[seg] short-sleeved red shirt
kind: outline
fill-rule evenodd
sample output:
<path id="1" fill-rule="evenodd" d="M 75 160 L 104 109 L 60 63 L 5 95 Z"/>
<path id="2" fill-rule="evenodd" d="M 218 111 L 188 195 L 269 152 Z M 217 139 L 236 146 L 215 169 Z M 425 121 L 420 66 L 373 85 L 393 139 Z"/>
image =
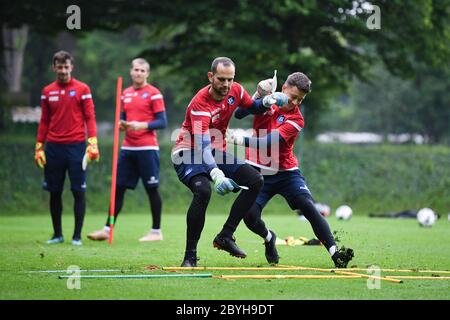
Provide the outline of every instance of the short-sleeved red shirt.
<path id="1" fill-rule="evenodd" d="M 155 120 L 155 114 L 161 112 L 165 112 L 165 106 L 163 96 L 157 88 L 147 83 L 144 87 L 136 89 L 131 86 L 125 89 L 122 94 L 122 100 L 123 112 L 125 112 L 127 121 L 131 121 L 150 122 Z M 126 130 L 125 137 L 122 145 L 122 149 L 131 150 L 159 150 L 156 130 L 140 130 L 136 131 Z"/>
<path id="2" fill-rule="evenodd" d="M 282 171 L 298 169 L 298 161 L 293 151 L 294 144 L 297 137 L 304 126 L 304 119 L 298 106 L 287 112 L 273 105 L 270 110 L 261 115 L 255 115 L 253 124 L 253 128 L 255 132 L 255 136 L 259 137 L 269 133 L 275 130 L 282 136 L 284 141 L 280 141 L 277 155 L 272 154 L 270 149 L 266 156 L 262 156 L 258 150 L 252 148 L 248 148 L 246 153 L 247 163 L 264 168 L 275 168 Z"/>
<path id="3" fill-rule="evenodd" d="M 200 89 L 191 101 L 187 108 L 185 119 L 183 123 L 174 148 L 174 152 L 181 150 L 194 149 L 194 143 L 193 134 L 209 134 L 211 137 L 212 148 L 219 150 L 226 151 L 226 142 L 224 138 L 231 117 L 234 111 L 237 107 L 248 108 L 253 104 L 253 100 L 245 89 L 238 83 L 234 82 L 227 96 L 222 101 L 215 101 L 209 93 L 210 85 Z"/>

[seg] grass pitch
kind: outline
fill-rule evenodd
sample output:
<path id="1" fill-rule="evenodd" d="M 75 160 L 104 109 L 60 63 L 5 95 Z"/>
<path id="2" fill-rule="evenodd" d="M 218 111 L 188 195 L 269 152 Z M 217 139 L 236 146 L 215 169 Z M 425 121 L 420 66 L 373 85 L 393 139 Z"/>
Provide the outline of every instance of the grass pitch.
<path id="1" fill-rule="evenodd" d="M 252 300 L 281 299 L 285 300 L 330 299 L 450 299 L 450 280 L 405 280 L 400 284 L 381 281 L 379 289 L 368 289 L 367 279 L 238 279 L 228 280 L 212 278 L 81 279 L 79 290 L 67 288 L 67 279 L 58 279 L 58 273 L 31 273 L 27 271 L 52 270 L 64 270 L 73 264 L 83 269 L 119 269 L 123 271 L 99 274 L 171 274 L 166 271 L 145 269 L 148 265 L 165 266 L 179 266 L 183 258 L 185 233 L 185 214 L 164 214 L 162 222 L 164 241 L 152 243 L 139 243 L 137 239 L 150 229 L 150 215 L 122 213 L 119 219 L 112 248 L 105 242 L 91 242 L 86 237 L 86 233 L 101 228 L 106 218 L 102 215 L 87 215 L 83 232 L 83 247 L 73 247 L 70 243 L 73 225 L 73 216 L 66 210 L 63 219 L 63 227 L 66 243 L 51 246 L 44 243 L 51 234 L 51 223 L 49 214 L 0 217 L 0 299 L 152 299 L 175 300 L 199 299 L 230 300 L 248 299 Z M 372 264 L 382 268 L 450 270 L 450 223 L 442 218 L 431 228 L 420 228 L 415 220 L 405 219 L 377 219 L 355 216 L 349 221 L 338 221 L 334 218 L 327 218 L 332 230 L 336 231 L 341 244 L 355 249 L 355 257 L 349 267 L 364 268 Z M 223 224 L 226 216 L 208 211 L 205 227 L 199 245 L 199 266 L 214 267 L 268 267 L 264 254 L 264 247 L 260 238 L 247 230 L 243 223 L 236 234 L 238 245 L 248 253 L 247 259 L 237 259 L 212 247 L 212 240 Z M 279 246 L 280 264 L 324 268 L 332 268 L 333 264 L 326 250 L 321 246 Z M 299 219 L 293 213 L 267 215 L 264 220 L 280 237 L 295 236 L 314 237 L 309 223 Z M 215 275 L 274 274 L 320 274 L 303 271 L 267 270 L 256 271 L 214 270 L 208 271 L 202 270 L 197 273 L 211 273 Z M 381 273 L 381 277 L 396 274 L 406 275 L 431 275 L 414 273 Z"/>

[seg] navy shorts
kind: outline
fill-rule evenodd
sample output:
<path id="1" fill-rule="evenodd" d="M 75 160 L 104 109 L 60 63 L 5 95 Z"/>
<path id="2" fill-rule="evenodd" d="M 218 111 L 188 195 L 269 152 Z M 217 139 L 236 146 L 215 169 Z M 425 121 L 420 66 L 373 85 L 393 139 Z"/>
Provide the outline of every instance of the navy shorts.
<path id="1" fill-rule="evenodd" d="M 159 186 L 159 175 L 160 161 L 159 150 L 125 150 L 121 149 L 118 161 L 117 178 L 117 185 L 130 189 L 134 189 L 137 185 L 139 178 L 141 178 L 143 183 L 146 188 L 155 188 Z"/>
<path id="2" fill-rule="evenodd" d="M 274 175 L 270 175 L 264 176 L 264 185 L 257 197 L 256 202 L 262 209 L 274 195 L 279 194 L 286 199 L 291 209 L 295 210 L 294 201 L 295 198 L 300 195 L 306 196 L 312 198 L 312 196 L 306 184 L 305 179 L 298 170 L 293 171 L 286 171 L 280 172 Z"/>
<path id="3" fill-rule="evenodd" d="M 62 192 L 63 190 L 66 173 L 68 170 L 72 191 L 86 191 L 86 172 L 82 170 L 82 160 L 85 153 L 86 146 L 84 142 L 69 144 L 62 144 L 47 142 L 45 146 L 46 164 L 44 168 L 44 179 L 43 188 L 50 192 Z"/>
<path id="4" fill-rule="evenodd" d="M 180 181 L 188 187 L 190 179 L 195 176 L 201 174 L 205 174 L 210 179 L 208 166 L 198 162 L 201 162 L 201 155 L 195 153 L 191 150 L 182 150 L 172 156 L 172 161 L 177 174 Z M 218 168 L 224 172 L 225 176 L 231 179 L 235 179 L 235 173 L 245 162 L 237 158 L 233 155 L 225 152 L 212 150 Z"/>

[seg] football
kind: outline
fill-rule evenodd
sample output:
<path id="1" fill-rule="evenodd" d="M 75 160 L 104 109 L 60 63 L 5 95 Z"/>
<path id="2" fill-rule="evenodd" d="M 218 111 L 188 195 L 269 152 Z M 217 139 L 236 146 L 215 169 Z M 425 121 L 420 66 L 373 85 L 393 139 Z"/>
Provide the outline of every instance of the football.
<path id="1" fill-rule="evenodd" d="M 435 213 L 432 209 L 428 208 L 423 208 L 419 210 L 417 214 L 417 219 L 420 225 L 426 227 L 431 227 L 436 222 L 437 218 L 436 214 Z"/>
<path id="2" fill-rule="evenodd" d="M 335 214 L 337 219 L 342 220 L 348 220 L 351 218 L 352 214 L 352 210 L 350 206 L 346 205 L 342 205 L 337 208 Z"/>

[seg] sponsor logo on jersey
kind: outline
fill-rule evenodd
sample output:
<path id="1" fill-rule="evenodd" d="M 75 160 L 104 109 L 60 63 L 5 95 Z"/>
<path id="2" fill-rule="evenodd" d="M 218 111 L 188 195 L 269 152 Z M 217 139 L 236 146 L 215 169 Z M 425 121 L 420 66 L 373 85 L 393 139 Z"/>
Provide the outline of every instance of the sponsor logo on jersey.
<path id="1" fill-rule="evenodd" d="M 132 100 L 132 98 L 125 98 L 124 101 L 124 103 L 130 103 Z"/>
<path id="2" fill-rule="evenodd" d="M 149 96 L 148 92 L 144 92 L 141 97 L 143 98 L 141 99 L 145 99 Z"/>
<path id="3" fill-rule="evenodd" d="M 278 124 L 279 123 L 283 123 L 285 119 L 285 116 L 284 115 L 280 115 L 277 119 Z"/>
<path id="4" fill-rule="evenodd" d="M 228 101 L 227 99 L 229 105 L 233 105 L 235 101 L 235 98 L 232 96 L 228 97 Z"/>
<path id="5" fill-rule="evenodd" d="M 59 96 L 50 96 L 49 99 L 49 101 L 59 101 Z"/>
<path id="6" fill-rule="evenodd" d="M 74 97 L 76 95 L 76 91 L 74 90 L 70 90 L 69 92 L 69 96 Z"/>

